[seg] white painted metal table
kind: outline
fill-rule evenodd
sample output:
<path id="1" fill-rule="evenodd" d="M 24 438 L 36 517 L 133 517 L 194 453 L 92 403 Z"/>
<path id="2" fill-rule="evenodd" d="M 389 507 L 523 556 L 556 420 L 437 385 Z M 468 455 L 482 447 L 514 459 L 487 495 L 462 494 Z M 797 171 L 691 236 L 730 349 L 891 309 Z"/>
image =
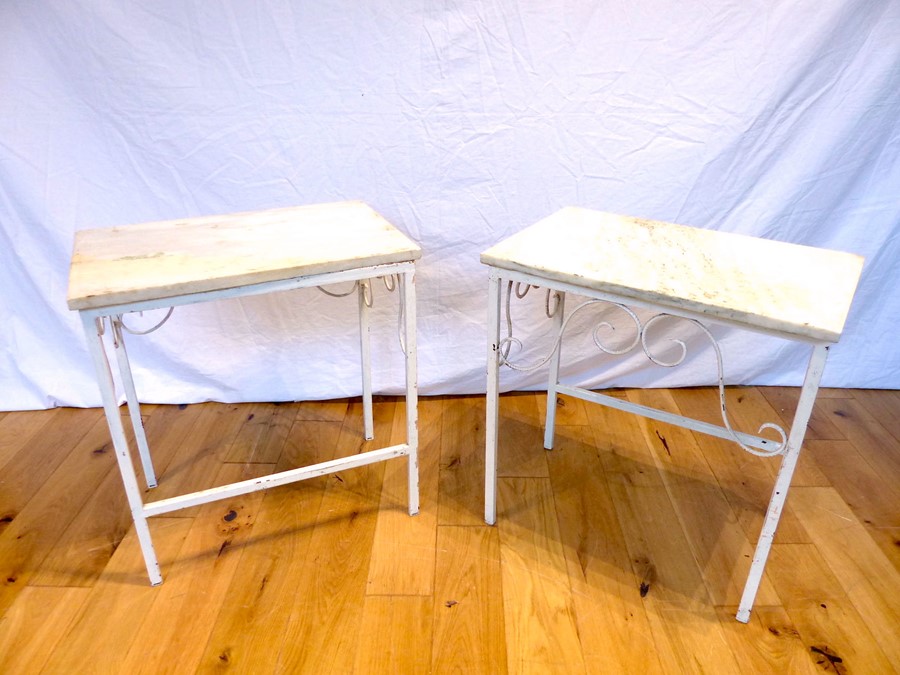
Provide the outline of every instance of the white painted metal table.
<path id="1" fill-rule="evenodd" d="M 363 202 L 342 202 L 79 231 L 76 235 L 69 279 L 68 307 L 80 313 L 97 374 L 106 416 L 122 478 L 151 584 L 163 581 L 147 523 L 148 517 L 401 456 L 408 457 L 409 514 L 418 513 L 417 412 L 415 261 L 422 255 L 418 246 Z M 389 290 L 399 288 L 403 349 L 405 353 L 407 438 L 405 443 L 167 499 L 143 503 L 120 413 L 107 352 L 114 351 L 147 486 L 155 487 L 157 482 L 140 415 L 139 406 L 125 345 L 123 315 L 132 312 L 344 282 L 354 282 L 359 311 L 365 438 L 373 438 L 372 394 L 369 340 L 369 312 L 372 302 L 373 282 L 381 277 Z M 107 348 L 103 335 L 112 336 Z"/>
<path id="2" fill-rule="evenodd" d="M 550 363 L 544 447 L 550 449 L 553 443 L 557 392 L 731 440 L 750 453 L 763 456 L 783 456 L 737 615 L 738 621 L 748 621 L 800 451 L 830 345 L 840 338 L 864 261 L 852 254 L 569 207 L 502 241 L 482 254 L 481 261 L 489 266 L 488 367 L 487 388 L 485 518 L 490 525 L 496 521 L 499 366 L 528 369 Z M 631 343 L 610 347 L 594 332 L 594 343 L 606 354 L 624 354 L 640 346 L 651 361 L 663 366 L 677 366 L 686 356 L 686 344 L 678 339 L 680 358 L 665 361 L 654 355 L 647 341 L 647 331 L 661 319 L 672 316 L 687 320 L 708 337 L 717 356 L 722 427 L 558 382 L 562 336 L 571 318 L 596 303 L 619 308 L 635 330 Z M 777 441 L 732 430 L 725 404 L 722 352 L 704 322 L 719 323 L 809 344 L 812 349 L 796 413 L 789 434 L 773 423 L 762 425 L 780 436 Z M 514 294 L 521 298 L 532 287 L 546 288 L 546 313 L 553 321 L 558 336 L 548 356 L 535 366 L 521 366 L 513 361 L 509 352 L 520 341 L 511 334 L 510 301 Z M 501 336 L 502 286 L 506 286 L 507 335 Z M 566 314 L 565 301 L 569 293 L 589 298 Z M 650 319 L 642 319 L 629 306 L 656 312 Z"/>

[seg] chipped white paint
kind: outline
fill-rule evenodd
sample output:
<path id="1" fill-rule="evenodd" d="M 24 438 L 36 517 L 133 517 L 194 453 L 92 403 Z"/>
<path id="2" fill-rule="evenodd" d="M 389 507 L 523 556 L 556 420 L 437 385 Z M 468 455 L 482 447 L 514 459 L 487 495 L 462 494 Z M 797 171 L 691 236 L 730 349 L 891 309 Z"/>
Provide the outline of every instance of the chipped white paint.
<path id="1" fill-rule="evenodd" d="M 558 297 L 556 311 L 551 312 L 548 294 L 547 311 L 557 330 L 557 338 L 548 357 L 536 365 L 550 362 L 545 447 L 552 448 L 557 392 L 738 442 L 745 450 L 762 455 L 782 454 L 782 462 L 736 618 L 747 623 L 787 494 L 814 403 L 830 343 L 836 342 L 842 332 L 864 260 L 851 254 L 645 220 L 571 207 L 560 211 L 483 252 L 480 260 L 489 266 L 485 519 L 490 525 L 496 521 L 496 497 L 500 364 L 522 367 L 508 360 L 511 347 L 518 343 L 509 320 L 507 337 L 501 338 L 502 285 L 508 284 L 507 303 L 513 293 L 522 298 L 529 285 L 543 287 Z M 567 292 L 591 298 L 568 315 L 599 301 L 616 304 L 636 321 L 636 341 L 624 349 L 610 349 L 595 337 L 598 348 L 609 354 L 625 353 L 640 344 L 647 356 L 660 365 L 675 366 L 683 359 L 662 363 L 650 353 L 643 334 L 656 317 L 642 323 L 624 303 L 693 321 L 707 334 L 716 349 L 721 393 L 723 385 L 723 362 L 719 347 L 702 322 L 722 323 L 813 345 L 798 408 L 787 439 L 779 427 L 780 442 L 732 430 L 722 395 L 722 427 L 559 383 L 559 361 L 566 324 L 564 299 Z"/>
<path id="2" fill-rule="evenodd" d="M 409 514 L 419 512 L 418 461 L 415 277 L 415 261 L 422 255 L 418 246 L 362 202 L 346 202 L 77 232 L 70 274 L 69 307 L 80 313 L 97 374 L 104 407 L 122 479 L 151 584 L 160 584 L 162 578 L 146 519 L 156 515 L 401 456 L 408 460 Z M 365 438 L 373 437 L 371 372 L 368 311 L 372 303 L 372 280 L 390 277 L 389 291 L 399 284 L 401 339 L 406 371 L 407 442 L 402 444 L 154 502 L 143 503 L 121 418 L 106 349 L 114 350 L 148 487 L 154 487 L 156 482 L 124 341 L 123 313 L 351 281 L 358 292 Z"/>

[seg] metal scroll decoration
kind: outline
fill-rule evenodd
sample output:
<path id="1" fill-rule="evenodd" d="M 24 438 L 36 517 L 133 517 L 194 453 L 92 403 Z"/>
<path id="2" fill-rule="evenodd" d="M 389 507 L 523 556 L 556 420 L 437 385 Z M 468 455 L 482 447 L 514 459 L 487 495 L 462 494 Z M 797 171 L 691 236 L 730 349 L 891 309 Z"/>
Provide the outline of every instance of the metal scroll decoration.
<path id="1" fill-rule="evenodd" d="M 167 312 L 159 322 L 147 329 L 136 329 L 131 327 L 126 323 L 122 314 L 117 314 L 109 317 L 114 344 L 117 346 L 122 337 L 123 332 L 138 336 L 147 335 L 159 329 L 169 320 L 175 307 L 169 307 Z M 347 292 L 337 292 L 331 291 L 321 286 L 315 286 L 319 291 L 329 296 L 338 298 L 350 296 L 360 288 L 361 282 L 356 280 Z M 405 342 L 403 334 L 403 329 L 405 314 L 404 304 L 400 302 L 398 318 L 398 336 L 401 348 L 405 354 Z M 389 293 L 394 292 L 399 286 L 399 275 L 393 274 L 380 277 Z M 374 300 L 371 285 L 365 280 L 362 284 L 363 301 L 368 308 L 372 308 Z M 96 321 L 98 335 L 102 336 L 105 332 L 105 322 L 103 317 L 98 317 Z"/>
<path id="2" fill-rule="evenodd" d="M 531 371 L 545 365 L 559 349 L 565 330 L 574 316 L 589 306 L 601 304 L 619 309 L 630 319 L 635 331 L 631 343 L 615 348 L 602 340 L 600 331 L 616 329 L 609 321 L 601 321 L 593 328 L 592 337 L 595 346 L 601 351 L 610 355 L 623 355 L 629 353 L 639 345 L 647 358 L 652 362 L 663 367 L 674 367 L 680 365 L 687 357 L 687 346 L 685 342 L 676 338 L 668 338 L 680 348 L 680 354 L 674 360 L 664 360 L 652 352 L 648 340 L 648 330 L 662 319 L 673 318 L 693 324 L 706 336 L 713 347 L 716 357 L 721 417 L 725 428 L 734 442 L 749 454 L 765 457 L 783 454 L 787 446 L 787 437 L 782 427 L 772 423 L 765 423 L 760 426 L 758 433 L 771 428 L 781 439 L 772 450 L 763 450 L 750 447 L 743 443 L 735 432 L 729 420 L 725 395 L 723 356 L 719 344 L 707 327 L 698 320 L 661 312 L 642 322 L 636 313 L 623 304 L 612 301 L 597 299 L 586 300 L 574 308 L 562 322 L 550 351 L 543 359 L 531 364 L 515 363 L 510 357 L 514 347 L 521 350 L 523 346 L 521 340 L 513 336 L 513 324 L 511 314 L 511 300 L 513 295 L 520 299 L 524 298 L 532 288 L 539 288 L 527 283 L 508 281 L 505 308 L 507 334 L 498 344 L 500 363 L 516 371 Z M 548 318 L 554 318 L 562 306 L 562 293 L 546 289 L 545 313 Z"/>
<path id="3" fill-rule="evenodd" d="M 154 325 L 146 329 L 137 329 L 129 327 L 124 320 L 123 314 L 116 314 L 109 317 L 99 317 L 94 320 L 97 328 L 97 334 L 102 337 L 105 333 L 105 319 L 108 319 L 112 330 L 113 342 L 116 347 L 122 339 L 122 331 L 126 332 L 130 334 L 140 336 L 149 334 L 161 328 L 169 319 L 174 311 L 174 307 L 169 307 L 163 318 Z M 142 315 L 144 312 L 138 312 Z"/>
<path id="4" fill-rule="evenodd" d="M 359 289 L 362 284 L 363 300 L 367 308 L 372 308 L 374 300 L 372 289 L 367 280 L 356 280 L 347 292 L 336 292 L 330 291 L 321 286 L 315 286 L 319 291 L 332 297 L 347 297 Z M 398 322 L 398 338 L 401 350 L 404 354 L 406 351 L 403 329 L 405 317 L 405 307 L 402 301 L 399 303 Z M 379 277 L 383 282 L 386 289 L 389 293 L 393 293 L 399 286 L 400 281 L 399 274 L 393 274 Z"/>
<path id="5" fill-rule="evenodd" d="M 356 280 L 347 292 L 332 292 L 321 286 L 315 286 L 319 291 L 331 297 L 346 297 L 357 291 L 362 285 L 363 301 L 368 308 L 372 308 L 374 300 L 372 288 L 368 280 Z M 406 353 L 406 348 L 403 328 L 405 319 L 405 304 L 402 300 L 402 295 L 399 303 L 398 322 L 397 331 L 400 348 L 403 353 Z M 400 280 L 400 274 L 392 274 L 379 277 L 383 282 L 388 293 L 392 293 L 399 288 Z"/>

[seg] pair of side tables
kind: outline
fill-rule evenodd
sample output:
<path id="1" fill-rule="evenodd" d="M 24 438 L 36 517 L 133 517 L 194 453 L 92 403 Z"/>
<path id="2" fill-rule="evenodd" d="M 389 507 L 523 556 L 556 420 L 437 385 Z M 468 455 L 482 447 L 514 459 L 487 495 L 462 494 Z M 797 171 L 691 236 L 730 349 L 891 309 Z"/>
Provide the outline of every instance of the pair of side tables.
<path id="1" fill-rule="evenodd" d="M 163 581 L 147 523 L 148 517 L 397 457 L 407 457 L 409 514 L 419 512 L 417 404 L 415 262 L 422 255 L 419 247 L 363 202 L 334 203 L 80 231 L 76 233 L 68 293 L 68 307 L 79 312 L 87 338 L 124 487 L 151 584 Z M 747 622 L 787 493 L 819 385 L 829 346 L 839 340 L 862 267 L 862 259 L 850 254 L 568 207 L 494 246 L 480 256 L 489 271 L 485 509 L 486 523 L 495 523 L 500 365 L 521 369 L 550 364 L 544 446 L 552 448 L 558 392 L 732 440 L 751 454 L 783 457 L 736 618 Z M 225 299 L 315 286 L 332 295 L 358 295 L 364 426 L 366 438 L 373 438 L 369 322 L 373 286 L 380 279 L 399 295 L 406 377 L 406 443 L 166 499 L 144 502 L 120 414 L 109 354 L 115 358 L 147 487 L 157 483 L 125 345 L 126 313 Z M 686 343 L 676 340 L 681 355 L 665 361 L 651 350 L 646 335 L 657 322 L 671 316 L 690 322 L 710 339 L 717 357 L 723 427 L 698 421 L 558 382 L 563 334 L 572 318 L 598 303 L 623 314 L 635 329 L 624 344 L 606 344 L 598 329 L 611 326 L 603 321 L 593 335 L 597 348 L 609 354 L 623 354 L 639 347 L 656 363 L 674 367 L 686 357 Z M 704 322 L 720 323 L 809 344 L 812 349 L 797 410 L 789 433 L 769 423 L 778 440 L 732 430 L 725 407 L 722 354 Z M 523 297 L 532 287 L 546 290 L 546 313 L 557 333 L 548 357 L 537 364 L 518 365 L 511 355 L 519 340 L 513 336 L 509 305 L 514 296 Z M 350 293 L 334 293 L 321 287 L 338 282 L 353 282 Z M 586 299 L 572 309 L 565 306 L 569 293 Z M 507 332 L 500 335 L 504 290 Z M 656 313 L 644 320 L 631 307 Z"/>

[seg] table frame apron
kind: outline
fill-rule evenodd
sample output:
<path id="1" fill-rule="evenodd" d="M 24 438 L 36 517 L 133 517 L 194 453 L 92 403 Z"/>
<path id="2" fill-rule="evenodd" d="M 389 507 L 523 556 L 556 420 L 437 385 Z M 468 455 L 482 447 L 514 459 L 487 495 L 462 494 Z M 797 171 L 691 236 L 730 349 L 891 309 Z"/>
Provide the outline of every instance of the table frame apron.
<path id="1" fill-rule="evenodd" d="M 559 338 L 546 362 L 549 366 L 544 447 L 550 451 L 553 445 L 555 426 L 556 396 L 560 393 L 730 440 L 736 440 L 745 445 L 763 450 L 763 454 L 782 454 L 782 460 L 736 617 L 739 622 L 747 623 L 761 581 L 765 566 L 792 479 L 826 362 L 829 343 L 756 327 L 745 323 L 714 318 L 696 313 L 600 292 L 526 273 L 489 267 L 488 314 L 485 485 L 485 521 L 491 525 L 496 522 L 497 458 L 499 419 L 499 371 L 504 347 L 500 332 L 501 320 L 502 282 L 516 282 L 544 288 L 556 295 L 556 305 L 552 315 L 548 309 Z M 566 292 L 606 302 L 643 308 L 694 321 L 728 325 L 785 339 L 811 344 L 812 348 L 798 405 L 784 446 L 779 449 L 777 442 L 616 398 L 585 389 L 559 384 L 559 372 Z"/>
<path id="2" fill-rule="evenodd" d="M 418 467 L 418 449 L 415 264 L 409 261 L 292 278 L 228 289 L 195 293 L 79 311 L 96 373 L 103 405 L 126 495 L 151 585 L 161 584 L 162 577 L 147 521 L 149 517 L 393 458 L 406 456 L 408 464 L 408 511 L 411 516 L 419 512 Z M 122 422 L 108 351 L 112 349 L 115 355 L 138 451 L 148 488 L 156 487 L 157 480 L 140 414 L 140 409 L 119 316 L 124 313 L 177 306 L 233 297 L 241 297 L 349 281 L 358 282 L 358 301 L 364 425 L 366 440 L 374 437 L 372 395 L 369 309 L 372 303 L 371 281 L 380 277 L 392 278 L 395 274 L 398 281 L 402 320 L 401 343 L 405 358 L 406 443 L 375 450 L 166 499 L 144 503 Z M 104 340 L 106 322 L 111 326 L 112 343 L 108 348 Z"/>

